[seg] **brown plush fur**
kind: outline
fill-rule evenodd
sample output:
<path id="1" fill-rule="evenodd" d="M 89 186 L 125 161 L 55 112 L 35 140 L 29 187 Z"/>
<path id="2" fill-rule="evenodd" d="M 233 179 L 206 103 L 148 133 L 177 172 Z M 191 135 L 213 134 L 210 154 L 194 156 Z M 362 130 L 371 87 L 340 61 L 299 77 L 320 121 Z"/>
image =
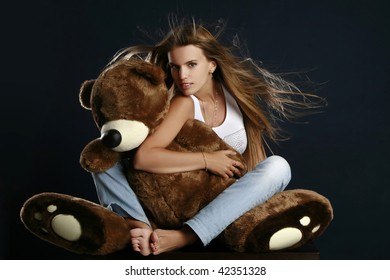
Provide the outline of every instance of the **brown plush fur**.
<path id="1" fill-rule="evenodd" d="M 192 217 L 211 201 L 228 186 L 235 182 L 236 178 L 225 179 L 219 176 L 214 175 L 204 170 L 169 174 L 153 174 L 146 172 L 132 170 L 131 164 L 128 169 L 128 180 L 140 199 L 150 212 L 153 218 L 152 219 L 158 227 L 171 228 L 179 228 L 184 222 Z M 228 145 L 223 142 L 215 133 L 200 122 L 196 121 L 188 121 L 180 132 L 177 138 L 168 146 L 168 150 L 183 151 L 200 152 L 198 151 L 210 152 L 223 149 L 232 149 Z"/>
<path id="2" fill-rule="evenodd" d="M 107 252 L 114 252 L 122 249 L 128 245 L 129 235 L 130 228 L 124 218 L 96 204 L 83 199 L 73 197 L 65 194 L 47 193 L 42 193 L 29 198 L 23 206 L 21 213 L 21 218 L 27 228 L 33 233 L 40 238 L 71 251 L 82 254 L 107 254 Z M 76 218 L 82 226 L 82 233 L 80 238 L 76 241 L 70 241 L 59 237 L 53 229 L 51 223 L 53 218 L 60 214 L 63 215 L 70 215 Z M 52 212 L 48 211 L 48 206 L 56 206 L 56 211 Z"/>
<path id="3" fill-rule="evenodd" d="M 264 252 L 271 251 L 269 244 L 270 238 L 276 233 L 275 229 L 282 229 L 288 227 L 299 229 L 306 237 L 310 236 L 309 240 L 313 240 L 322 234 L 329 224 L 333 216 L 333 212 L 329 200 L 313 191 L 301 189 L 289 190 L 277 194 L 270 198 L 267 202 L 256 207 L 246 213 L 234 222 L 222 233 L 220 237 L 227 246 L 239 252 Z M 306 242 L 306 238 L 303 238 L 288 249 L 298 248 Z M 305 226 L 300 223 L 301 218 L 310 216 L 310 223 Z M 319 225 L 320 227 L 316 232 L 312 232 L 313 228 Z"/>
<path id="4" fill-rule="evenodd" d="M 169 229 L 179 228 L 183 222 L 194 216 L 197 212 L 211 201 L 223 190 L 235 182 L 235 178 L 223 179 L 204 170 L 167 174 L 154 174 L 132 169 L 132 160 L 136 147 L 123 151 L 114 151 L 115 147 L 110 148 L 103 144 L 102 138 L 98 138 L 87 144 L 81 153 L 80 162 L 83 168 L 91 172 L 103 172 L 120 161 L 124 164 L 128 181 L 140 200 L 148 214 L 151 222 L 158 227 Z M 27 200 L 21 211 L 21 218 L 26 227 L 40 238 L 77 253 L 98 254 L 108 254 L 124 248 L 129 242 L 129 228 L 126 220 L 107 209 L 88 201 L 62 194 L 42 193 Z M 80 91 L 80 102 L 84 108 L 91 109 L 93 117 L 99 129 L 107 124 L 121 120 L 130 121 L 147 128 L 147 134 L 152 134 L 162 121 L 168 109 L 170 99 L 164 80 L 164 72 L 159 68 L 142 60 L 132 59 L 122 61 L 104 70 L 97 79 L 84 82 Z M 266 252 L 275 249 L 270 247 L 270 241 L 275 234 L 287 228 L 292 228 L 303 236 L 298 240 L 281 248 L 295 248 L 319 236 L 326 229 L 333 217 L 332 207 L 327 199 L 315 192 L 304 190 L 293 190 L 280 193 L 245 214 L 234 222 L 221 234 L 220 239 L 227 248 L 242 252 Z M 192 120 L 187 122 L 172 143 L 167 148 L 172 150 L 194 152 L 201 151 L 208 152 L 231 148 L 224 142 L 206 125 L 196 120 Z M 52 220 L 62 214 L 73 216 L 82 226 L 82 234 L 78 240 L 70 241 L 61 237 L 61 231 L 53 230 Z M 127 134 L 120 137 L 121 143 L 139 136 L 139 130 L 132 131 L 126 126 Z M 74 227 L 64 219 L 61 224 L 65 229 Z M 47 212 L 51 205 L 56 205 L 57 212 Z M 234 159 L 245 163 L 239 153 Z M 310 223 L 301 224 L 304 217 L 309 218 Z M 319 226 L 317 232 L 312 230 Z M 141 139 L 137 145 L 143 143 Z"/>

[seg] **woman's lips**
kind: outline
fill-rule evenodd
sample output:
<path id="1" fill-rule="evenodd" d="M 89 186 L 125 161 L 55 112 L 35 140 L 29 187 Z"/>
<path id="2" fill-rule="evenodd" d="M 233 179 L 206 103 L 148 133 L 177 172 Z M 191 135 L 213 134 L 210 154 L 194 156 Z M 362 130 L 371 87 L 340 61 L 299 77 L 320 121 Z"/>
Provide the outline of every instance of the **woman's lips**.
<path id="1" fill-rule="evenodd" d="M 192 84 L 190 83 L 181 83 L 180 85 L 182 89 L 182 90 L 186 90 L 190 88 Z"/>

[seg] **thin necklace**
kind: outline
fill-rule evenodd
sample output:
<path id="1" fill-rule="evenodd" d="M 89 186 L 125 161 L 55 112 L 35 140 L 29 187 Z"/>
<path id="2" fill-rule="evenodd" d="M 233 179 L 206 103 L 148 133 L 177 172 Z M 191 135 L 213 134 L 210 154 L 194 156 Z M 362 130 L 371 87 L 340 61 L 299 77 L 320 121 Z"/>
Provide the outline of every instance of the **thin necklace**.
<path id="1" fill-rule="evenodd" d="M 205 122 L 209 124 L 212 128 L 216 124 L 216 120 L 218 109 L 218 98 L 217 100 L 218 95 L 218 91 L 215 91 L 215 95 L 213 101 L 214 106 L 213 111 L 211 123 L 206 112 L 204 104 L 204 101 L 200 100 L 201 102 L 201 108 L 202 112 L 205 117 Z"/>

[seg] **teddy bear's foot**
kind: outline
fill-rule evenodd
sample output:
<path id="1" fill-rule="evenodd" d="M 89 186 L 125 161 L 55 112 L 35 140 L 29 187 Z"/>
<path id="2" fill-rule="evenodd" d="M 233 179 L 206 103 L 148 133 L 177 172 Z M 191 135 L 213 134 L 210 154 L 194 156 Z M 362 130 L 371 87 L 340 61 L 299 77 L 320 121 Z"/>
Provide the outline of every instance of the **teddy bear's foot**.
<path id="1" fill-rule="evenodd" d="M 224 242 L 230 248 L 236 251 L 243 252 L 267 252 L 288 249 L 293 249 L 299 247 L 321 235 L 325 230 L 333 218 L 333 211 L 330 202 L 324 197 L 313 191 L 299 189 L 285 191 L 275 195 L 263 204 L 258 206 L 246 213 L 229 226 L 221 235 Z"/>
<path id="2" fill-rule="evenodd" d="M 42 193 L 32 197 L 25 202 L 20 213 L 21 219 L 27 229 L 40 238 L 61 247 L 73 252 L 82 254 L 101 255 L 108 254 L 125 248 L 129 243 L 130 237 L 128 224 L 124 218 L 105 208 L 99 205 L 83 199 L 62 194 L 52 193 Z"/>

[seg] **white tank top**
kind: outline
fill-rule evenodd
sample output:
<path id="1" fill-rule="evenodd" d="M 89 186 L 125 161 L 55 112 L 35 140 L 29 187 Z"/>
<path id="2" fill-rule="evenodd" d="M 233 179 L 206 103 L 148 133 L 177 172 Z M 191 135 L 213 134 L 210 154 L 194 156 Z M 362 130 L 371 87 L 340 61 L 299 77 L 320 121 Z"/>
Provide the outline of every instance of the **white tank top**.
<path id="1" fill-rule="evenodd" d="M 243 120 L 243 117 L 241 112 L 236 101 L 226 89 L 222 87 L 226 102 L 226 114 L 225 118 L 223 122 L 220 126 L 212 128 L 221 139 L 231 146 L 237 151 L 242 154 L 246 150 L 247 144 L 247 138 Z M 196 96 L 190 95 L 194 103 L 194 112 L 195 110 L 194 118 L 203 122 L 205 122 L 201 111 L 200 103 Z"/>

